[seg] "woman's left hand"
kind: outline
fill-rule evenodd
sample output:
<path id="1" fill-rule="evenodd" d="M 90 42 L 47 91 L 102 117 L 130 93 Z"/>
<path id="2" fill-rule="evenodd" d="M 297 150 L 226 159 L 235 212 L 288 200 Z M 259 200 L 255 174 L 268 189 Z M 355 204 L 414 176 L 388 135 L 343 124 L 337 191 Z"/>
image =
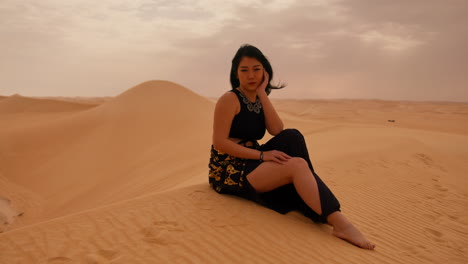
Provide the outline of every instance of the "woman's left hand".
<path id="1" fill-rule="evenodd" d="M 257 90 L 257 95 L 260 92 L 265 92 L 266 89 L 268 85 L 269 81 L 269 75 L 267 71 L 265 69 L 264 71 L 264 75 L 263 82 L 258 86 L 256 90 Z"/>

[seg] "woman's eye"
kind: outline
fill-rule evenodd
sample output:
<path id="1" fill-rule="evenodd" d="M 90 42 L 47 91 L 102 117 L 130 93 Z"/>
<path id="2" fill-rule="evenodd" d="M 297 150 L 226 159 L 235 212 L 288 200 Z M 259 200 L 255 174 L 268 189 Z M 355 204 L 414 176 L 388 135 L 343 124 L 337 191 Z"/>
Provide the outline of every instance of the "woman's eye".
<path id="1" fill-rule="evenodd" d="M 246 72 L 248 70 L 241 70 L 241 72 Z"/>

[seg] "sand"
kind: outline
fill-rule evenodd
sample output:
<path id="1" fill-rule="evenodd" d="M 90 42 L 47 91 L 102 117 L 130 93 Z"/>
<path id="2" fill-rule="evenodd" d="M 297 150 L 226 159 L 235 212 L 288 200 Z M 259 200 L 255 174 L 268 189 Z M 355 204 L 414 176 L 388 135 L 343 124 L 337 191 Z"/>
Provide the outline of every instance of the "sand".
<path id="1" fill-rule="evenodd" d="M 100 99 L 30 98 L 17 95 L 0 97 L 0 223 L 0 263 L 468 263 L 468 103 L 430 102 L 408 102 L 369 100 L 273 100 L 287 128 L 298 128 L 305 136 L 316 171 L 335 193 L 342 205 L 342 211 L 378 246 L 375 251 L 363 250 L 332 236 L 329 226 L 314 223 L 296 212 L 283 215 L 240 198 L 216 193 L 209 188 L 207 175 L 214 102 L 174 83 L 163 81 L 149 81 L 136 86 L 116 97 Z"/>

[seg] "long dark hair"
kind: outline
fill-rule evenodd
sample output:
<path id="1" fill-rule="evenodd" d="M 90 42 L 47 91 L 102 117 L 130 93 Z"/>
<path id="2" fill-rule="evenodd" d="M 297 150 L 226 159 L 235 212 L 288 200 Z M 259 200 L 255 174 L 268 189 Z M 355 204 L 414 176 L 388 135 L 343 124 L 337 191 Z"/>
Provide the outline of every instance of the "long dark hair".
<path id="1" fill-rule="evenodd" d="M 269 75 L 268 86 L 267 84 L 266 93 L 269 95 L 272 89 L 279 89 L 284 88 L 287 84 L 280 83 L 276 86 L 271 85 L 271 81 L 273 77 L 273 71 L 270 63 L 268 60 L 260 50 L 254 46 L 247 44 L 245 44 L 240 47 L 232 60 L 232 63 L 230 75 L 230 82 L 233 90 L 241 85 L 237 76 L 237 72 L 240 62 L 243 57 L 248 57 L 257 59 L 263 66 Z"/>

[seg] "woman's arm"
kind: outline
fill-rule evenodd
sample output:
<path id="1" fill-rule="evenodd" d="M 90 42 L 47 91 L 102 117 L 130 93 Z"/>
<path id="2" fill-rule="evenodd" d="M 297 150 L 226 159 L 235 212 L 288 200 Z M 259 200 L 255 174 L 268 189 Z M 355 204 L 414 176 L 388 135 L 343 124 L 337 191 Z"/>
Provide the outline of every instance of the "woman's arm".
<path id="1" fill-rule="evenodd" d="M 213 133 L 213 146 L 218 150 L 236 157 L 250 159 L 260 159 L 260 151 L 242 146 L 229 139 L 229 134 L 233 118 L 240 110 L 240 105 L 236 95 L 230 91 L 221 96 L 216 105 L 214 114 Z"/>
<path id="2" fill-rule="evenodd" d="M 260 159 L 260 151 L 242 146 L 229 139 L 229 134 L 233 118 L 240 110 L 240 104 L 235 93 L 228 92 L 219 98 L 215 108 L 213 131 L 213 146 L 218 150 L 228 154 L 239 158 L 254 159 Z M 283 164 L 292 157 L 280 151 L 272 150 L 264 152 L 263 161 L 272 161 L 281 164 Z"/>
<path id="3" fill-rule="evenodd" d="M 272 104 L 265 90 L 268 83 L 269 78 L 268 73 L 264 70 L 264 80 L 257 90 L 257 94 L 262 104 L 262 107 L 264 111 L 267 129 L 270 134 L 274 136 L 280 133 L 283 129 L 283 123 Z"/>

